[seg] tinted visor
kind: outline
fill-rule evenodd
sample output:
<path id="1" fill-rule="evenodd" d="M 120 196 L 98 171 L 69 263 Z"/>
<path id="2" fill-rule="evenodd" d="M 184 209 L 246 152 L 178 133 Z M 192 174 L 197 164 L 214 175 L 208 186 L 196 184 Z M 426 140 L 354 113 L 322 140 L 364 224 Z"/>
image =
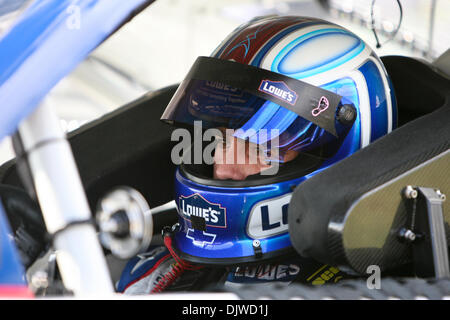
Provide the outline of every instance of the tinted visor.
<path id="1" fill-rule="evenodd" d="M 196 121 L 201 121 L 202 129 L 215 128 L 224 128 L 237 130 L 233 136 L 258 144 L 265 144 L 275 138 L 280 149 L 301 150 L 310 145 L 320 137 L 329 136 L 329 139 L 338 137 L 339 132 L 336 128 L 336 112 L 342 97 L 334 93 L 289 77 L 262 69 L 230 61 L 213 58 L 199 57 L 186 78 L 180 85 L 162 116 L 161 120 L 176 124 L 183 124 L 194 125 Z"/>

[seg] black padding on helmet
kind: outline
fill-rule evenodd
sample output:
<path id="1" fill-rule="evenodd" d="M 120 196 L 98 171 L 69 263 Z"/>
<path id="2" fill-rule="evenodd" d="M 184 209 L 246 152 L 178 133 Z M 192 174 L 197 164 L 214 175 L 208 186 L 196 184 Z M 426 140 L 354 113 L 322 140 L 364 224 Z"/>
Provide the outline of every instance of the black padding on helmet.
<path id="1" fill-rule="evenodd" d="M 394 56 L 384 58 L 383 62 L 393 82 L 397 97 L 400 123 L 409 122 L 340 162 L 316 175 L 299 185 L 294 192 L 289 207 L 289 232 L 293 246 L 300 255 L 313 258 L 325 263 L 339 266 L 339 261 L 335 261 L 331 252 L 329 224 L 337 215 L 343 216 L 356 200 L 368 191 L 387 182 L 450 148 L 450 81 L 434 72 L 429 65 L 414 59 Z"/>

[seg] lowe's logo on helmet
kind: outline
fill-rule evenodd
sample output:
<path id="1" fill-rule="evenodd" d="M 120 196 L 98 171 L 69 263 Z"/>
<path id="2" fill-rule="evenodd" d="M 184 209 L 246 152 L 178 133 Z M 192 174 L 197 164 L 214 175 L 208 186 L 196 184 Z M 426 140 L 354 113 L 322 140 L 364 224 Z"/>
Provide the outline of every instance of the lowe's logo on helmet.
<path id="1" fill-rule="evenodd" d="M 291 90 L 283 81 L 262 80 L 258 90 L 265 93 L 269 94 L 282 100 L 292 105 L 294 105 L 298 97 L 295 91 Z"/>
<path id="2" fill-rule="evenodd" d="M 179 211 L 183 218 L 190 220 L 191 215 L 193 215 L 205 219 L 206 226 L 224 228 L 226 228 L 226 208 L 221 207 L 220 204 L 211 203 L 201 196 L 201 195 L 197 193 L 187 197 L 183 196 L 179 196 Z"/>
<path id="3" fill-rule="evenodd" d="M 252 208 L 248 222 L 247 228 L 247 232 L 250 237 L 254 239 L 261 239 L 269 237 L 288 232 L 288 207 L 291 197 L 291 193 L 277 198 L 264 200 L 257 203 Z"/>

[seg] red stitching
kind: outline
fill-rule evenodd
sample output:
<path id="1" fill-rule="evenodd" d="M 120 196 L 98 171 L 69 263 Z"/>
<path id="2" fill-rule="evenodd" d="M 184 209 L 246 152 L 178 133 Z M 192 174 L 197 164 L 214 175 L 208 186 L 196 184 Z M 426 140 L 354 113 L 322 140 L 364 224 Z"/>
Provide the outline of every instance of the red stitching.
<path id="1" fill-rule="evenodd" d="M 180 258 L 175 252 L 172 247 L 172 238 L 169 236 L 164 236 L 164 243 L 172 256 L 176 262 L 170 266 L 173 267 L 164 275 L 162 277 L 151 291 L 151 293 L 159 293 L 166 289 L 170 285 L 178 278 L 187 270 L 197 270 L 203 268 L 202 266 L 195 266 Z"/>

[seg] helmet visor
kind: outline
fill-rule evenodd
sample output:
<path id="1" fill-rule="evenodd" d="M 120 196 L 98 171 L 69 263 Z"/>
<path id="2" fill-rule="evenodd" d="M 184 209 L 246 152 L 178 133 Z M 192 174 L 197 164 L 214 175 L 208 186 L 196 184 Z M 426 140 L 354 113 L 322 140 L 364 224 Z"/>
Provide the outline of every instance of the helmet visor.
<path id="1" fill-rule="evenodd" d="M 336 138 L 339 134 L 335 122 L 336 110 L 341 100 L 341 96 L 329 91 L 311 85 L 304 82 L 262 69 L 234 62 L 212 58 L 200 57 L 196 62 L 186 78 L 180 85 L 162 116 L 161 120 L 176 124 L 201 125 L 203 129 L 218 128 L 235 129 L 233 135 L 237 138 L 245 140 L 269 150 L 277 146 L 281 160 L 286 150 L 302 151 L 311 146 L 320 137 L 328 136 L 328 139 Z"/>

